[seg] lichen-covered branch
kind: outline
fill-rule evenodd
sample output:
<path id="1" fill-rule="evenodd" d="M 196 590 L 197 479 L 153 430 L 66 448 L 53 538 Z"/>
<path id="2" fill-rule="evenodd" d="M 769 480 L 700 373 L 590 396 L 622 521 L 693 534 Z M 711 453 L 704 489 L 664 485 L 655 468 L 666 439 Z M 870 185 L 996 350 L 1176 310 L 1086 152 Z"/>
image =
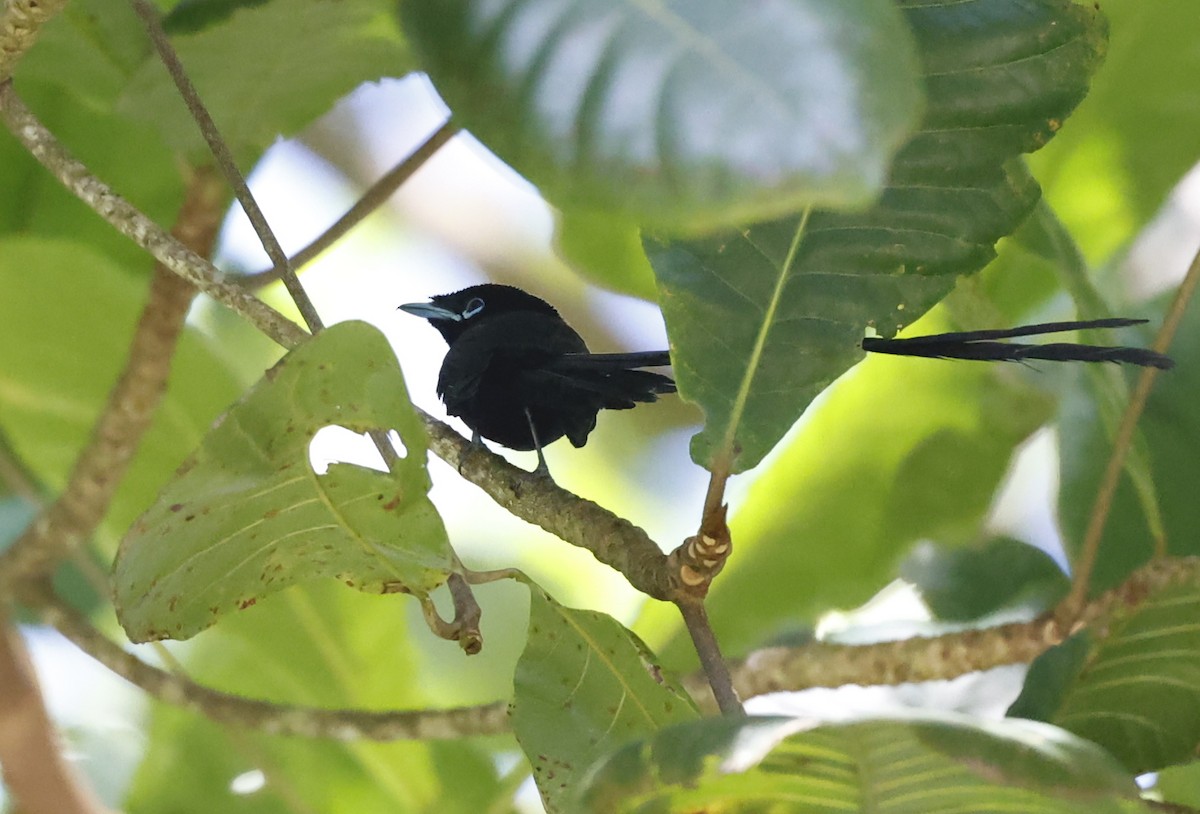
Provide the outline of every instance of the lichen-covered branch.
<path id="1" fill-rule="evenodd" d="M 440 421 L 421 413 L 432 451 L 482 489 L 498 504 L 516 516 L 536 525 L 570 543 L 588 549 L 597 559 L 622 573 L 633 587 L 652 598 L 669 601 L 672 597 L 672 587 L 667 579 L 666 556 L 642 528 L 596 504 L 562 489 L 548 479 L 535 476 L 509 464 L 500 457 L 484 450 L 471 448 L 469 442 Z"/>

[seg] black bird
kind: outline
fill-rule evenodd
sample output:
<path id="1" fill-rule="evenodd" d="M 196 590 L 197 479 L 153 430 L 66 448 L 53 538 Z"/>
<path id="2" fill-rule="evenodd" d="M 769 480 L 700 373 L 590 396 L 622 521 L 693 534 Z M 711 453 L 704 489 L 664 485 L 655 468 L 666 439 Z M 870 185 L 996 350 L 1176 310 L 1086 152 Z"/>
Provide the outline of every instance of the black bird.
<path id="1" fill-rule="evenodd" d="M 516 450 L 537 450 L 539 460 L 537 472 L 547 474 L 542 448 L 565 435 L 576 448 L 584 446 L 601 409 L 629 409 L 677 389 L 670 377 L 639 368 L 670 365 L 669 351 L 615 354 L 591 354 L 581 336 L 573 330 L 549 303 L 515 287 L 485 283 L 431 298 L 432 302 L 401 305 L 400 309 L 428 320 L 450 345 L 440 371 L 437 389 L 450 415 L 459 416 L 472 431 L 474 444 L 482 437 Z"/>

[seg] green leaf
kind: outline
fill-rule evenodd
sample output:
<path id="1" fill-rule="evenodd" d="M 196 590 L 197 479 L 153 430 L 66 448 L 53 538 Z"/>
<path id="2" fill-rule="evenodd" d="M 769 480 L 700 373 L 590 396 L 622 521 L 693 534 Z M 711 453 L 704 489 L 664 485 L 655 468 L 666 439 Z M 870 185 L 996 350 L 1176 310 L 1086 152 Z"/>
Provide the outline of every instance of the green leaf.
<path id="1" fill-rule="evenodd" d="M 1143 810 L 1136 802 L 1136 788 L 1127 773 L 1100 749 L 1047 725 L 1010 721 L 979 724 L 960 717 L 923 715 L 815 727 L 786 718 L 711 719 L 679 725 L 613 753 L 595 767 L 580 795 L 580 812 L 642 812 L 648 813 L 793 811 L 814 812 L 889 811 L 935 814 L 955 812 L 1122 812 Z"/>
<path id="2" fill-rule="evenodd" d="M 1095 644 L 1095 638 L 1090 631 L 1084 629 L 1070 637 L 1059 645 L 1049 649 L 1031 664 L 1020 694 L 1006 712 L 1008 717 L 1050 722 L 1062 702 L 1064 695 L 1080 677 Z"/>
<path id="3" fill-rule="evenodd" d="M 730 523 L 736 550 L 708 597 L 708 611 L 725 652 L 741 653 L 814 618 L 830 608 L 852 608 L 867 600 L 890 578 L 907 548 L 922 538 L 963 545 L 974 541 L 1015 447 L 1053 415 L 1053 372 L 1026 373 L 996 365 L 872 356 L 833 386 L 762 469 L 732 511 Z M 694 661 L 688 641 L 669 607 L 647 606 L 638 629 L 672 667 Z M 928 319 L 921 327 L 934 333 L 953 326 Z M 670 635 L 670 647 L 658 647 Z"/>
<path id="4" fill-rule="evenodd" d="M 240 158 L 258 153 L 280 137 L 293 134 L 331 108 L 334 102 L 363 82 L 406 75 L 411 68 L 405 47 L 390 13 L 390 4 L 381 0 L 273 0 L 260 6 L 236 8 L 227 18 L 189 34 L 174 37 L 173 43 L 186 70 L 226 141 Z M 121 111 L 159 130 L 173 148 L 207 156 L 207 148 L 163 65 L 155 58 L 148 58 L 126 87 L 120 103 Z"/>
<path id="5" fill-rule="evenodd" d="M 113 260 L 84 244 L 62 239 L 0 237 L 0 342 L 6 351 L 0 365 L 0 428 L 25 466 L 53 493 L 61 489 L 125 361 L 132 332 L 145 298 L 146 281 L 125 273 Z M 116 493 L 100 536 L 101 542 L 114 544 L 137 516 L 149 506 L 167 478 L 195 446 L 218 413 L 241 392 L 238 383 L 204 339 L 186 328 L 172 365 L 173 374 L 162 405 Z"/>
<path id="6" fill-rule="evenodd" d="M 363 322 L 337 324 L 290 353 L 220 421 L 123 542 L 114 567 L 115 602 L 119 619 L 132 641 L 188 637 L 213 624 L 221 614 L 253 605 L 259 598 L 293 584 L 321 577 L 335 577 L 364 592 L 403 589 L 422 594 L 442 583 L 451 563 L 441 519 L 428 499 L 424 431 L 410 403 L 394 354 L 380 332 Z M 309 442 L 317 430 L 332 424 L 360 432 L 381 428 L 397 429 L 407 451 L 392 475 L 346 464 L 333 464 L 325 475 L 315 474 L 308 461 Z"/>
<path id="7" fill-rule="evenodd" d="M 1141 773 L 1190 759 L 1200 744 L 1200 626 L 1195 622 L 1200 614 L 1200 587 L 1188 583 L 1156 590 L 1106 626 L 1106 634 L 1071 640 L 1039 657 L 1027 678 L 1027 686 L 1041 681 L 1043 687 L 1026 690 L 1012 713 L 1034 714 L 1104 747 L 1124 763 L 1131 772 Z M 1046 686 L 1059 691 L 1048 694 Z M 1038 693 L 1031 702 L 1029 693 Z"/>
<path id="8" fill-rule="evenodd" d="M 658 279 L 680 394 L 705 410 L 705 429 L 693 439 L 692 456 L 702 466 L 742 471 L 754 467 L 782 436 L 816 394 L 863 356 L 858 343 L 867 324 L 886 336 L 918 317 L 953 287 L 956 276 L 976 272 L 995 256 L 994 243 L 1022 223 L 1038 199 L 1039 189 L 1017 156 L 1042 146 L 1086 92 L 1089 77 L 1099 61 L 1106 31 L 1097 10 L 1065 0 L 1044 0 L 1015 4 L 1002 0 L 971 0 L 953 3 L 903 5 L 923 58 L 929 104 L 921 129 L 897 156 L 879 203 L 858 214 L 816 211 L 755 225 L 739 233 L 691 241 L 649 240 L 647 249 Z"/>
<path id="9" fill-rule="evenodd" d="M 893 3 L 883 0 L 783 0 L 734 6 L 713 0 L 645 5 L 587 0 L 472 2 L 465 0 L 408 0 L 399 6 L 405 29 L 422 55 L 422 64 L 459 119 L 501 157 L 536 184 L 557 206 L 617 211 L 638 222 L 691 230 L 770 217 L 814 203 L 836 207 L 862 205 L 877 194 L 893 152 L 913 130 L 920 102 L 911 39 Z"/>
<path id="10" fill-rule="evenodd" d="M 662 672 L 651 653 L 640 640 L 607 614 L 564 608 L 535 586 L 532 591 L 528 643 L 514 674 L 514 699 L 511 711 L 513 727 L 519 743 L 529 760 L 548 812 L 568 811 L 563 802 L 592 760 L 635 737 L 650 735 L 667 725 L 697 718 L 696 710 L 686 692 Z"/>
<path id="11" fill-rule="evenodd" d="M 938 619 L 967 621 L 977 619 L 1018 602 L 1030 602 L 1040 610 L 1050 606 L 1064 595 L 1069 587 L 1069 580 L 1058 565 L 1043 551 L 1033 545 L 1001 536 L 964 549 L 952 549 L 939 546 L 922 546 L 901 565 L 900 575 L 916 585 L 926 603 Z"/>

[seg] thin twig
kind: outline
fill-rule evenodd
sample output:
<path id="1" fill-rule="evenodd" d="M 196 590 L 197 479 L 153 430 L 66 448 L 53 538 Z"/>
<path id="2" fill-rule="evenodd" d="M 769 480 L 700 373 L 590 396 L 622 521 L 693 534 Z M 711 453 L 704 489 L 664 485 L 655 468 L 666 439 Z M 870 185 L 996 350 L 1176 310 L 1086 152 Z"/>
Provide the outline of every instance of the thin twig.
<path id="1" fill-rule="evenodd" d="M 396 190 L 430 159 L 443 146 L 459 132 L 460 128 L 448 119 L 415 150 L 373 184 L 345 214 L 308 245 L 290 258 L 292 268 L 299 270 L 318 256 L 373 212 L 389 200 Z M 236 278 L 240 284 L 251 289 L 259 288 L 279 279 L 278 269 L 273 268 Z"/>
<path id="2" fill-rule="evenodd" d="M 0 117 L 19 142 L 70 191 L 116 229 L 139 245 L 167 268 L 215 299 L 250 320 L 260 331 L 285 348 L 293 348 L 309 336 L 302 328 L 229 280 L 226 275 L 201 256 L 190 250 L 113 191 L 70 154 L 21 101 L 9 80 L 0 83 Z"/>
<path id="3" fill-rule="evenodd" d="M 1154 368 L 1143 368 L 1117 431 L 1112 452 L 1104 471 L 1082 543 L 1080 555 L 1076 563 L 1071 590 L 1063 605 L 1064 618 L 1070 620 L 1080 611 L 1086 600 L 1103 533 L 1128 452 L 1139 420 L 1159 371 Z M 1200 279 L 1200 250 L 1194 257 L 1165 317 L 1163 325 L 1151 346 L 1153 350 L 1165 354 L 1173 340 Z"/>
<path id="4" fill-rule="evenodd" d="M 141 19 L 154 46 L 200 130 L 227 181 L 233 189 L 269 258 L 273 263 L 311 333 L 318 333 L 323 326 L 314 306 L 296 277 L 288 259 L 251 192 L 228 147 L 198 94 L 161 25 L 158 10 L 146 0 L 130 0 L 135 11 Z"/>
<path id="5" fill-rule="evenodd" d="M 702 599 L 680 599 L 676 603 L 700 660 L 702 671 L 707 680 L 718 709 L 723 715 L 740 716 L 745 714 L 738 696 L 734 688 L 729 668 L 721 654 L 718 642 L 711 628 Z"/>

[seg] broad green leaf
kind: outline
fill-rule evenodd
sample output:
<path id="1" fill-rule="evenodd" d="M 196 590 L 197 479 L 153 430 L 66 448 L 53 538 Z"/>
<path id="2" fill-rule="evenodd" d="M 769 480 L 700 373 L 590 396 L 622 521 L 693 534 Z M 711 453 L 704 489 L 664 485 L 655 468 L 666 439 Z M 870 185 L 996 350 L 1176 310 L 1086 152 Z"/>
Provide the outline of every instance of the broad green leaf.
<path id="1" fill-rule="evenodd" d="M 1131 772 L 1141 773 L 1191 759 L 1200 745 L 1200 623 L 1200 589 L 1194 584 L 1182 584 L 1157 590 L 1105 625 L 1105 631 L 1081 640 L 1073 639 L 1043 655 L 1031 670 L 1026 683 L 1042 682 L 1024 693 L 1012 714 L 1034 715 L 1099 744 L 1121 760 Z M 1042 660 L 1051 662 L 1053 674 L 1038 667 Z M 1038 693 L 1036 703 L 1025 698 L 1030 693 Z M 1046 692 L 1046 686 L 1059 690 L 1051 695 Z"/>
<path id="2" fill-rule="evenodd" d="M 1076 813 L 1141 811 L 1132 779 L 1102 750 L 1053 727 L 1015 721 L 978 723 L 959 716 L 915 716 L 812 727 L 802 721 L 782 718 L 711 719 L 679 725 L 611 754 L 595 767 L 580 795 L 582 812 L 666 814 L 677 812 L 830 812 L 879 811 L 931 814 L 974 812 Z"/>
<path id="3" fill-rule="evenodd" d="M 114 568 L 114 599 L 120 621 L 132 641 L 191 637 L 230 610 L 246 608 L 273 591 L 317 577 L 334 577 L 364 591 L 405 590 L 422 594 L 442 583 L 451 563 L 442 521 L 428 499 L 424 431 L 411 406 L 395 357 L 381 333 L 362 322 L 338 324 L 292 352 L 224 416 L 123 541 Z M 318 476 L 308 461 L 309 442 L 318 429 L 334 424 L 359 432 L 380 428 L 398 430 L 406 450 L 393 475 L 342 463 Z"/>
<path id="4" fill-rule="evenodd" d="M 406 32 L 422 55 L 422 65 L 461 122 L 562 208 L 607 209 L 642 223 L 692 230 L 772 217 L 808 205 L 861 206 L 878 193 L 894 150 L 908 137 L 918 117 L 920 101 L 911 37 L 893 3 L 883 0 L 782 0 L 736 5 L 710 0 L 648 4 L 594 0 L 409 0 L 399 5 Z"/>
<path id="5" fill-rule="evenodd" d="M 974 541 L 1015 447 L 1053 415 L 1054 370 L 1024 371 L 1017 368 L 967 362 L 871 357 L 842 379 L 813 407 L 733 507 L 730 522 L 736 551 L 708 595 L 709 614 L 725 652 L 738 654 L 808 622 L 829 608 L 853 608 L 867 600 L 896 573 L 896 566 L 912 543 L 925 538 L 959 546 Z M 694 661 L 689 642 L 668 607 L 648 606 L 637 629 L 671 666 Z M 933 333 L 953 327 L 927 318 L 920 327 Z M 659 646 L 669 634 L 670 646 Z"/>
<path id="6" fill-rule="evenodd" d="M 783 435 L 815 395 L 863 356 L 858 343 L 867 324 L 886 336 L 915 319 L 952 289 L 956 276 L 976 272 L 995 256 L 994 243 L 1017 227 L 1035 205 L 1040 191 L 1017 156 L 1043 145 L 1083 96 L 1103 47 L 1105 27 L 1096 9 L 1066 0 L 1044 0 L 1015 4 L 1000 0 L 971 0 L 953 3 L 903 3 L 923 60 L 929 105 L 921 129 L 896 157 L 882 197 L 873 207 L 858 213 L 815 211 L 755 225 L 734 234 L 689 241 L 647 240 L 647 249 L 658 279 L 680 394 L 705 410 L 705 429 L 693 439 L 692 458 L 701 465 L 739 472 L 755 466 Z"/>
<path id="7" fill-rule="evenodd" d="M 341 741 L 330 738 L 275 737 L 251 730 L 238 730 L 168 705 L 153 705 L 143 763 L 134 777 L 125 808 L 131 812 L 196 811 L 201 809 L 239 814 L 296 814 L 291 802 L 302 799 L 308 810 L 329 814 L 422 813 L 473 814 L 488 810 L 500 792 L 496 767 L 478 739 L 444 743 Z M 192 679 L 244 697 L 331 708 L 384 710 L 422 708 L 437 702 L 428 692 L 422 660 L 405 620 L 421 616 L 415 605 L 351 591 L 328 581 L 297 586 L 262 600 L 253 610 L 232 616 L 182 649 L 176 649 Z M 256 769 L 265 774 L 263 788 L 246 794 L 230 786 L 234 779 Z M 454 644 L 441 641 L 442 648 L 460 661 L 466 658 Z"/>
<path id="8" fill-rule="evenodd" d="M 528 643 L 515 672 L 511 714 L 514 732 L 532 766 L 543 799 L 549 812 L 571 812 L 563 803 L 590 763 L 597 757 L 634 738 L 651 735 L 665 726 L 697 718 L 696 710 L 687 694 L 660 670 L 653 655 L 640 640 L 610 616 L 594 611 L 583 611 L 562 607 L 534 586 L 532 593 Z"/>
<path id="9" fill-rule="evenodd" d="M 1195 407 L 1200 394 L 1200 310 L 1190 308 L 1169 351 L 1177 366 L 1159 376 L 1137 427 L 1145 440 L 1149 463 L 1170 553 L 1180 555 L 1200 555 L 1200 514 L 1196 510 L 1194 486 L 1200 476 L 1200 457 L 1196 453 L 1196 439 L 1200 430 L 1200 418 Z M 1057 508 L 1069 552 L 1077 552 L 1095 502 L 1099 481 L 1112 449 L 1110 430 L 1101 418 L 1089 389 L 1081 382 L 1068 389 L 1058 422 L 1061 454 L 1061 484 Z M 1091 587 L 1095 593 L 1120 583 L 1129 572 L 1146 561 L 1153 553 L 1153 539 L 1142 505 L 1124 472 L 1102 535 Z M 1126 344 L 1148 344 L 1150 331 L 1130 335 Z M 1163 309 L 1147 306 L 1142 313 L 1150 314 Z M 1126 372 L 1131 382 L 1137 373 Z"/>
<path id="10" fill-rule="evenodd" d="M 25 466 L 52 492 L 61 489 L 124 363 L 135 324 L 146 297 L 147 281 L 126 273 L 109 258 L 82 243 L 38 237 L 4 237 L 0 241 L 0 342 L 5 351 L 0 362 L 0 428 Z M 240 386 L 203 338 L 186 328 L 172 365 L 172 377 L 162 405 L 117 492 L 99 537 L 105 548 L 112 547 L 136 517 L 150 505 L 165 481 L 197 444 L 215 417 L 240 391 Z"/>
<path id="11" fill-rule="evenodd" d="M 955 549 L 931 545 L 919 547 L 900 567 L 900 576 L 915 584 L 935 617 L 944 620 L 974 620 L 1020 602 L 1032 604 L 1040 610 L 1051 606 L 1066 593 L 1070 582 L 1059 566 L 1043 551 L 1033 545 L 1001 536 L 966 548 Z"/>
<path id="12" fill-rule="evenodd" d="M 273 0 L 259 6 L 238 8 L 226 18 L 193 33 L 176 36 L 173 41 L 182 62 L 222 134 L 238 157 L 251 156 L 270 145 L 277 138 L 298 132 L 362 82 L 406 75 L 412 66 L 390 11 L 391 5 L 383 0 Z M 125 89 L 119 106 L 124 113 L 158 129 L 171 146 L 194 155 L 207 155 L 203 140 L 160 61 L 148 57 Z"/>

